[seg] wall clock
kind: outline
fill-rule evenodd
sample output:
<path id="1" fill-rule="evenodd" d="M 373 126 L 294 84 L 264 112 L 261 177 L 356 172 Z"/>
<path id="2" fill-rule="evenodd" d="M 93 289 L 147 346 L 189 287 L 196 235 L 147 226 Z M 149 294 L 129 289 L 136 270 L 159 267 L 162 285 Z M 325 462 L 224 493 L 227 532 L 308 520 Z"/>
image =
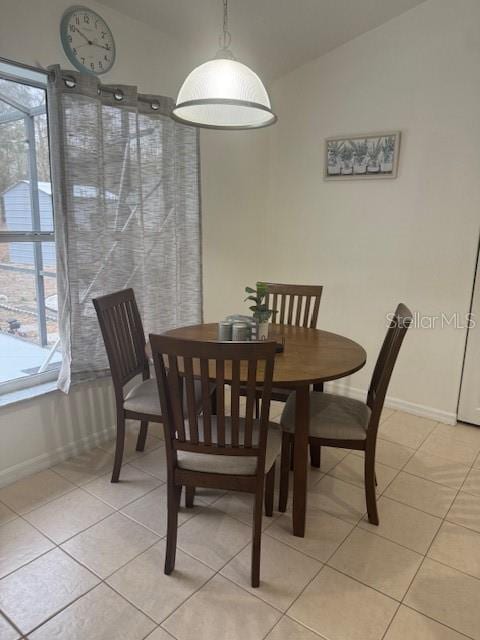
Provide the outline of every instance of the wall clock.
<path id="1" fill-rule="evenodd" d="M 62 18 L 60 28 L 62 44 L 65 52 L 69 60 L 79 71 L 99 75 L 106 73 L 112 68 L 115 60 L 115 42 L 111 31 L 104 19 L 91 9 L 80 6 L 74 6 L 67 9 Z"/>

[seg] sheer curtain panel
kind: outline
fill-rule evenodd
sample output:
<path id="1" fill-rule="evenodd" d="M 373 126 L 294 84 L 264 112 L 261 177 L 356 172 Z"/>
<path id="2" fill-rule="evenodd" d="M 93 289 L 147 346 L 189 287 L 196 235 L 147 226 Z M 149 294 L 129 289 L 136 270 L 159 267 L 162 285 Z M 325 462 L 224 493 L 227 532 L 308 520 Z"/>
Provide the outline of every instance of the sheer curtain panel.
<path id="1" fill-rule="evenodd" d="M 91 298 L 128 287 L 134 288 L 146 331 L 161 332 L 173 327 L 200 322 L 202 317 L 201 238 L 199 176 L 199 143 L 197 130 L 177 123 L 169 117 L 174 102 L 169 98 L 138 94 L 135 86 L 103 86 L 97 78 L 63 70 L 57 66 L 49 68 L 48 102 L 52 158 L 52 166 L 58 273 L 59 323 L 63 360 L 58 386 L 66 392 L 74 382 L 93 379 L 108 373 L 108 364 Z"/>

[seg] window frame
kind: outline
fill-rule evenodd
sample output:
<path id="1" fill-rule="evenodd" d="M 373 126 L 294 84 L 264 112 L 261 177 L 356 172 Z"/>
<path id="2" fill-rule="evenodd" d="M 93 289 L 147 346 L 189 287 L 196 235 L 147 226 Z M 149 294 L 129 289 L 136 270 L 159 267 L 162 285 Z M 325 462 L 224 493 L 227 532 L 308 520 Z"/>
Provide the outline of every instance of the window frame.
<path id="1" fill-rule="evenodd" d="M 48 72 L 40 69 L 5 59 L 0 56 L 0 78 L 44 90 L 45 94 L 45 107 L 28 109 L 16 104 L 12 106 L 23 113 L 23 118 L 26 130 L 26 137 L 29 142 L 28 160 L 29 168 L 30 197 L 32 217 L 32 231 L 6 231 L 0 230 L 0 243 L 22 242 L 31 243 L 34 251 L 34 263 L 31 271 L 35 278 L 36 300 L 38 315 L 39 334 L 41 347 L 46 345 L 46 319 L 44 277 L 53 277 L 43 268 L 42 249 L 42 243 L 55 243 L 55 231 L 42 231 L 41 226 L 38 181 L 36 161 L 35 130 L 34 120 L 35 116 L 45 113 L 47 120 L 47 131 L 49 126 L 48 119 L 48 108 L 46 91 L 47 87 Z M 0 395 L 14 392 L 56 380 L 59 374 L 59 367 L 38 373 L 27 375 L 0 383 Z M 51 161 L 50 144 L 48 148 L 50 167 Z M 18 269 L 5 267 L 5 271 Z M 52 199 L 52 209 L 54 214 Z"/>

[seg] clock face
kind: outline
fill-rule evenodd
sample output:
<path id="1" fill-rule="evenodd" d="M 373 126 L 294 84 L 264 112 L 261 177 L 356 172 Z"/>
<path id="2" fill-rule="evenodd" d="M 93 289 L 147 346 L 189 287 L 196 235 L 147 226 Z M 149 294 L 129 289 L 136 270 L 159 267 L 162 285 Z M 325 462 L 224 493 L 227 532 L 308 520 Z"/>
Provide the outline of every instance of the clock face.
<path id="1" fill-rule="evenodd" d="M 62 43 L 66 54 L 72 64 L 79 70 L 98 75 L 105 73 L 112 68 L 115 58 L 115 45 L 112 33 L 104 20 L 96 12 L 84 7 L 72 7 L 65 12 L 61 22 L 61 33 Z"/>

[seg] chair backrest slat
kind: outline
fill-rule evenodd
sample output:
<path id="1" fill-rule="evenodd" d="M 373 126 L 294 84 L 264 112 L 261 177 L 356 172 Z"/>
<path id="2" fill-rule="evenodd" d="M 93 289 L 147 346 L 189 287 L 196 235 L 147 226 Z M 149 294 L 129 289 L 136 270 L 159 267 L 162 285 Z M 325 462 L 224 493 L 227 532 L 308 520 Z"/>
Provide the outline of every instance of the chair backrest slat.
<path id="1" fill-rule="evenodd" d="M 167 461 L 176 461 L 176 451 L 182 450 L 223 455 L 250 455 L 258 458 L 258 465 L 264 464 L 275 351 L 275 341 L 236 343 L 205 342 L 181 339 L 163 335 L 150 335 L 150 343 L 156 371 L 161 405 L 165 426 L 167 454 Z M 212 382 L 216 382 L 217 394 L 217 413 L 214 417 L 208 408 L 203 416 L 198 417 L 195 410 L 194 385 L 200 385 L 200 395 L 205 410 Z M 255 398 L 258 386 L 262 385 L 262 415 L 259 421 L 254 420 Z M 247 384 L 247 404 L 244 418 L 240 418 L 240 387 Z M 225 415 L 224 383 L 231 385 L 232 393 L 230 415 Z M 186 411 L 182 410 L 181 391 L 184 387 L 186 394 Z"/>
<path id="2" fill-rule="evenodd" d="M 211 445 L 212 443 L 211 409 L 211 399 L 209 391 L 210 389 L 208 362 L 205 360 L 201 360 L 200 363 L 201 387 L 202 405 L 203 430 L 204 440 L 206 445 Z M 219 390 L 216 391 L 218 397 Z"/>
<path id="3" fill-rule="evenodd" d="M 317 326 L 320 304 L 323 288 L 323 286 L 311 285 L 295 285 L 276 283 L 265 283 L 267 288 L 267 303 L 274 312 L 272 319 L 273 324 L 301 326 L 307 328 L 316 328 Z M 280 310 L 278 310 L 278 305 L 280 301 Z"/>
<path id="4" fill-rule="evenodd" d="M 392 317 L 375 365 L 370 384 L 367 397 L 367 404 L 370 408 L 372 413 L 369 428 L 369 433 L 372 427 L 376 432 L 388 387 L 401 345 L 408 329 L 413 321 L 413 317 L 411 311 L 401 302 Z"/>
<path id="5" fill-rule="evenodd" d="M 93 303 L 96 311 L 100 326 L 110 367 L 116 395 L 118 402 L 123 396 L 123 386 L 137 375 L 142 374 L 145 379 L 149 377 L 149 370 L 148 361 L 145 351 L 145 337 L 141 319 L 136 302 L 134 293 L 132 289 L 124 290 L 93 299 Z"/>
<path id="6" fill-rule="evenodd" d="M 231 390 L 231 445 L 235 447 L 239 445 L 239 433 L 240 411 L 240 360 L 234 360 L 231 364 L 232 371 Z"/>

